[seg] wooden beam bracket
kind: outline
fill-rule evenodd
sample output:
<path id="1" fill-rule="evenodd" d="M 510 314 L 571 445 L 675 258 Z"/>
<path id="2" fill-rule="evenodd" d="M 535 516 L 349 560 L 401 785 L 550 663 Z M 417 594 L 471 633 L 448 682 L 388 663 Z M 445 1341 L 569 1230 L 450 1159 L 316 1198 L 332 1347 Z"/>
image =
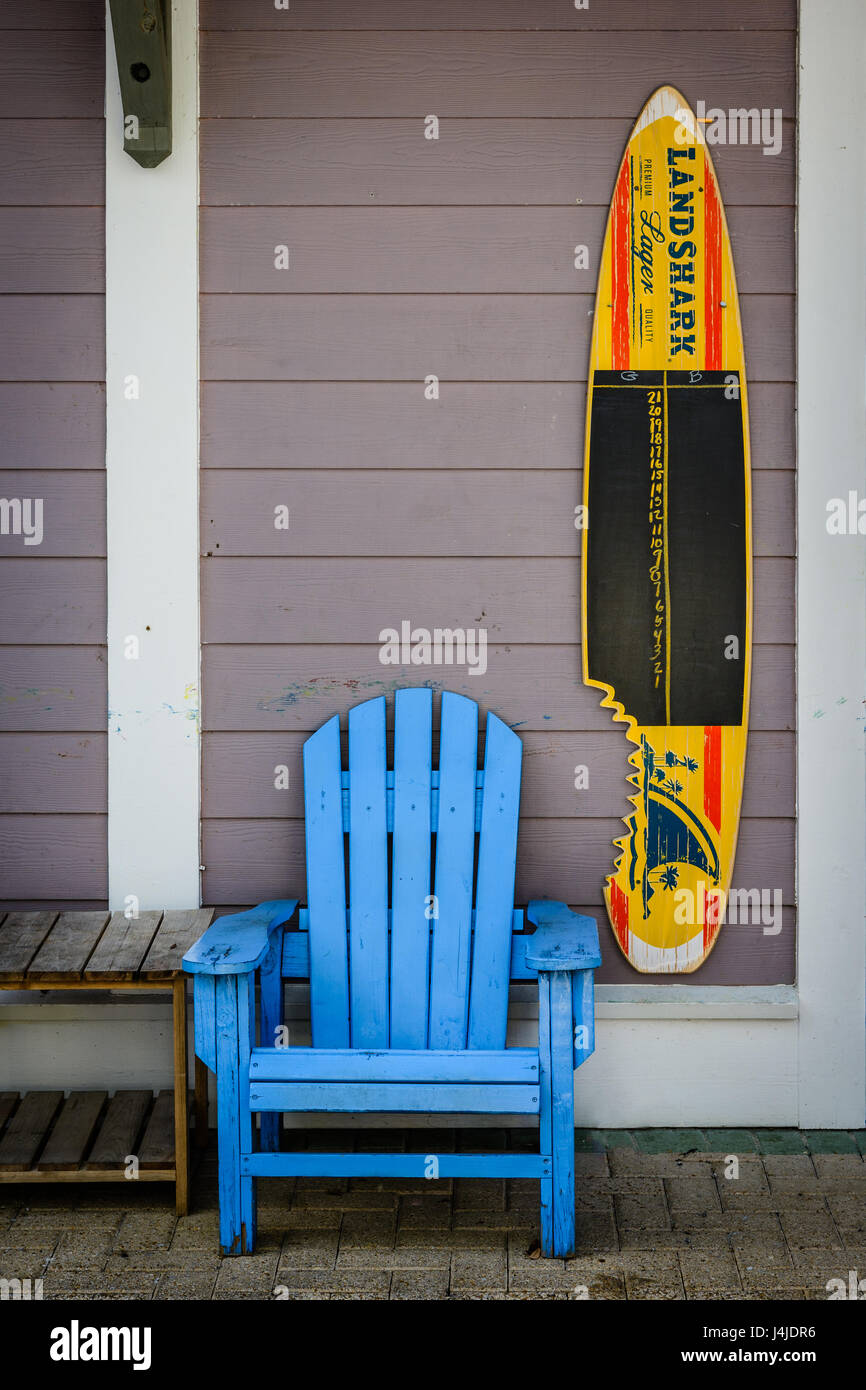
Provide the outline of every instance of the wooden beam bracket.
<path id="1" fill-rule="evenodd" d="M 171 105 L 171 0 L 109 0 L 124 119 L 124 150 L 144 168 L 156 168 L 172 151 Z"/>

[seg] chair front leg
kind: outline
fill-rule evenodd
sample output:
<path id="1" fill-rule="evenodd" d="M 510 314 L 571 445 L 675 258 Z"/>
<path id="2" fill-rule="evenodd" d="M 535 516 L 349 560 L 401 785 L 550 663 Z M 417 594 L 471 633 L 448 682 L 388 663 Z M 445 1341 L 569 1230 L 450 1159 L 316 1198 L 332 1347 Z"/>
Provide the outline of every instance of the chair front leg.
<path id="1" fill-rule="evenodd" d="M 252 1151 L 252 1125 L 249 1104 L 249 1069 L 250 1047 L 254 1026 L 254 977 L 245 975 L 216 976 L 216 1040 L 219 1176 L 220 1242 L 222 1253 L 228 1255 L 253 1253 L 255 1241 L 255 1200 L 254 1179 L 241 1173 L 241 1155 Z"/>
<path id="2" fill-rule="evenodd" d="M 568 971 L 539 971 L 539 1046 L 541 1077 L 540 1139 L 542 1153 L 551 1154 L 553 1174 L 541 1181 L 541 1242 L 543 1256 L 569 1257 L 575 1251 L 573 1024 L 572 1019 L 572 976 Z"/>

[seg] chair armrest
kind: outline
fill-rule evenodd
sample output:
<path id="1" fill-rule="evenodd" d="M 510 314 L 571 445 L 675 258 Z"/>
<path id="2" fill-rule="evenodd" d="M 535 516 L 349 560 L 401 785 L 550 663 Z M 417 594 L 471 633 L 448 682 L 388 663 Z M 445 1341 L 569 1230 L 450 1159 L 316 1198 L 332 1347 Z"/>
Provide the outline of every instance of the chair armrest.
<path id="1" fill-rule="evenodd" d="M 541 971 L 574 971 L 597 968 L 602 964 L 595 919 L 574 913 L 563 903 L 546 900 L 534 900 L 527 905 L 527 919 L 536 924 L 536 930 L 527 943 L 525 955 L 526 963 L 530 968 Z"/>
<path id="2" fill-rule="evenodd" d="M 183 957 L 183 968 L 189 974 L 226 975 L 249 973 L 261 965 L 269 949 L 269 938 L 274 929 L 288 923 L 298 906 L 298 900 L 272 900 L 245 912 L 223 916 L 207 929 Z"/>

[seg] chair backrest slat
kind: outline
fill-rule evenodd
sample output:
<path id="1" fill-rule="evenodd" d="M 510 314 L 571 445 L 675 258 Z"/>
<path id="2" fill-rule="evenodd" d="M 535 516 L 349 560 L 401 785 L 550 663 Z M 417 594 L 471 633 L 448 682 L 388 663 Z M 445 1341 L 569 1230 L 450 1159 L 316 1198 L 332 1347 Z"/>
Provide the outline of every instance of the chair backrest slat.
<path id="1" fill-rule="evenodd" d="M 348 968 L 348 941 L 346 927 L 345 871 L 341 805 L 341 758 L 339 717 L 335 716 L 304 743 L 307 887 L 309 910 L 312 1039 L 316 1047 L 343 1048 L 350 1046 Z"/>
<path id="2" fill-rule="evenodd" d="M 475 838 L 475 794 L 477 770 L 478 711 L 476 702 L 446 691 L 442 698 L 440 729 L 438 819 L 435 872 L 430 991 L 429 1046 L 436 1049 L 461 1049 L 466 1048 L 472 927 L 472 903 Z"/>
<path id="3" fill-rule="evenodd" d="M 430 916 L 432 698 L 430 689 L 405 689 L 395 693 L 394 771 L 394 823 L 392 857 L 392 929 L 391 956 L 390 1045 L 396 1048 L 427 1048 L 428 1013 Z"/>
<path id="4" fill-rule="evenodd" d="M 508 994 L 518 823 L 522 746 L 519 737 L 493 714 L 488 712 L 485 743 L 484 786 L 476 891 L 476 924 L 473 947 L 468 1036 L 468 1047 L 498 1049 L 505 1047 L 508 1007 Z"/>
<path id="5" fill-rule="evenodd" d="M 349 788 L 351 833 L 349 837 L 349 907 L 351 1047 L 385 1049 L 389 1044 L 389 950 L 386 803 L 386 745 L 385 698 L 381 697 L 354 707 L 349 713 Z"/>

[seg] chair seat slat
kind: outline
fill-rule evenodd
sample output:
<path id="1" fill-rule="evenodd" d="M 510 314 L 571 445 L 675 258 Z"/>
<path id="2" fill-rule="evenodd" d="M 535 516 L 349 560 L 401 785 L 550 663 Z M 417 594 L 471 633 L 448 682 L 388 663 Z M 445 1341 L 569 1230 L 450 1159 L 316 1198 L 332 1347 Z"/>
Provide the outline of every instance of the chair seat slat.
<path id="1" fill-rule="evenodd" d="M 468 1051 L 387 1049 L 381 1050 L 305 1048 L 301 1047 L 265 1047 L 252 1049 L 250 1065 L 250 1081 L 292 1081 L 447 1082 L 478 1083 L 486 1081 L 530 1084 L 539 1078 L 539 1056 L 536 1048 L 512 1048 L 491 1052 L 476 1050 Z"/>
<path id="2" fill-rule="evenodd" d="M 250 1111 L 373 1113 L 413 1112 L 463 1114 L 537 1114 L 539 1109 L 540 1084 L 454 1083 L 266 1082 L 250 1082 Z"/>

